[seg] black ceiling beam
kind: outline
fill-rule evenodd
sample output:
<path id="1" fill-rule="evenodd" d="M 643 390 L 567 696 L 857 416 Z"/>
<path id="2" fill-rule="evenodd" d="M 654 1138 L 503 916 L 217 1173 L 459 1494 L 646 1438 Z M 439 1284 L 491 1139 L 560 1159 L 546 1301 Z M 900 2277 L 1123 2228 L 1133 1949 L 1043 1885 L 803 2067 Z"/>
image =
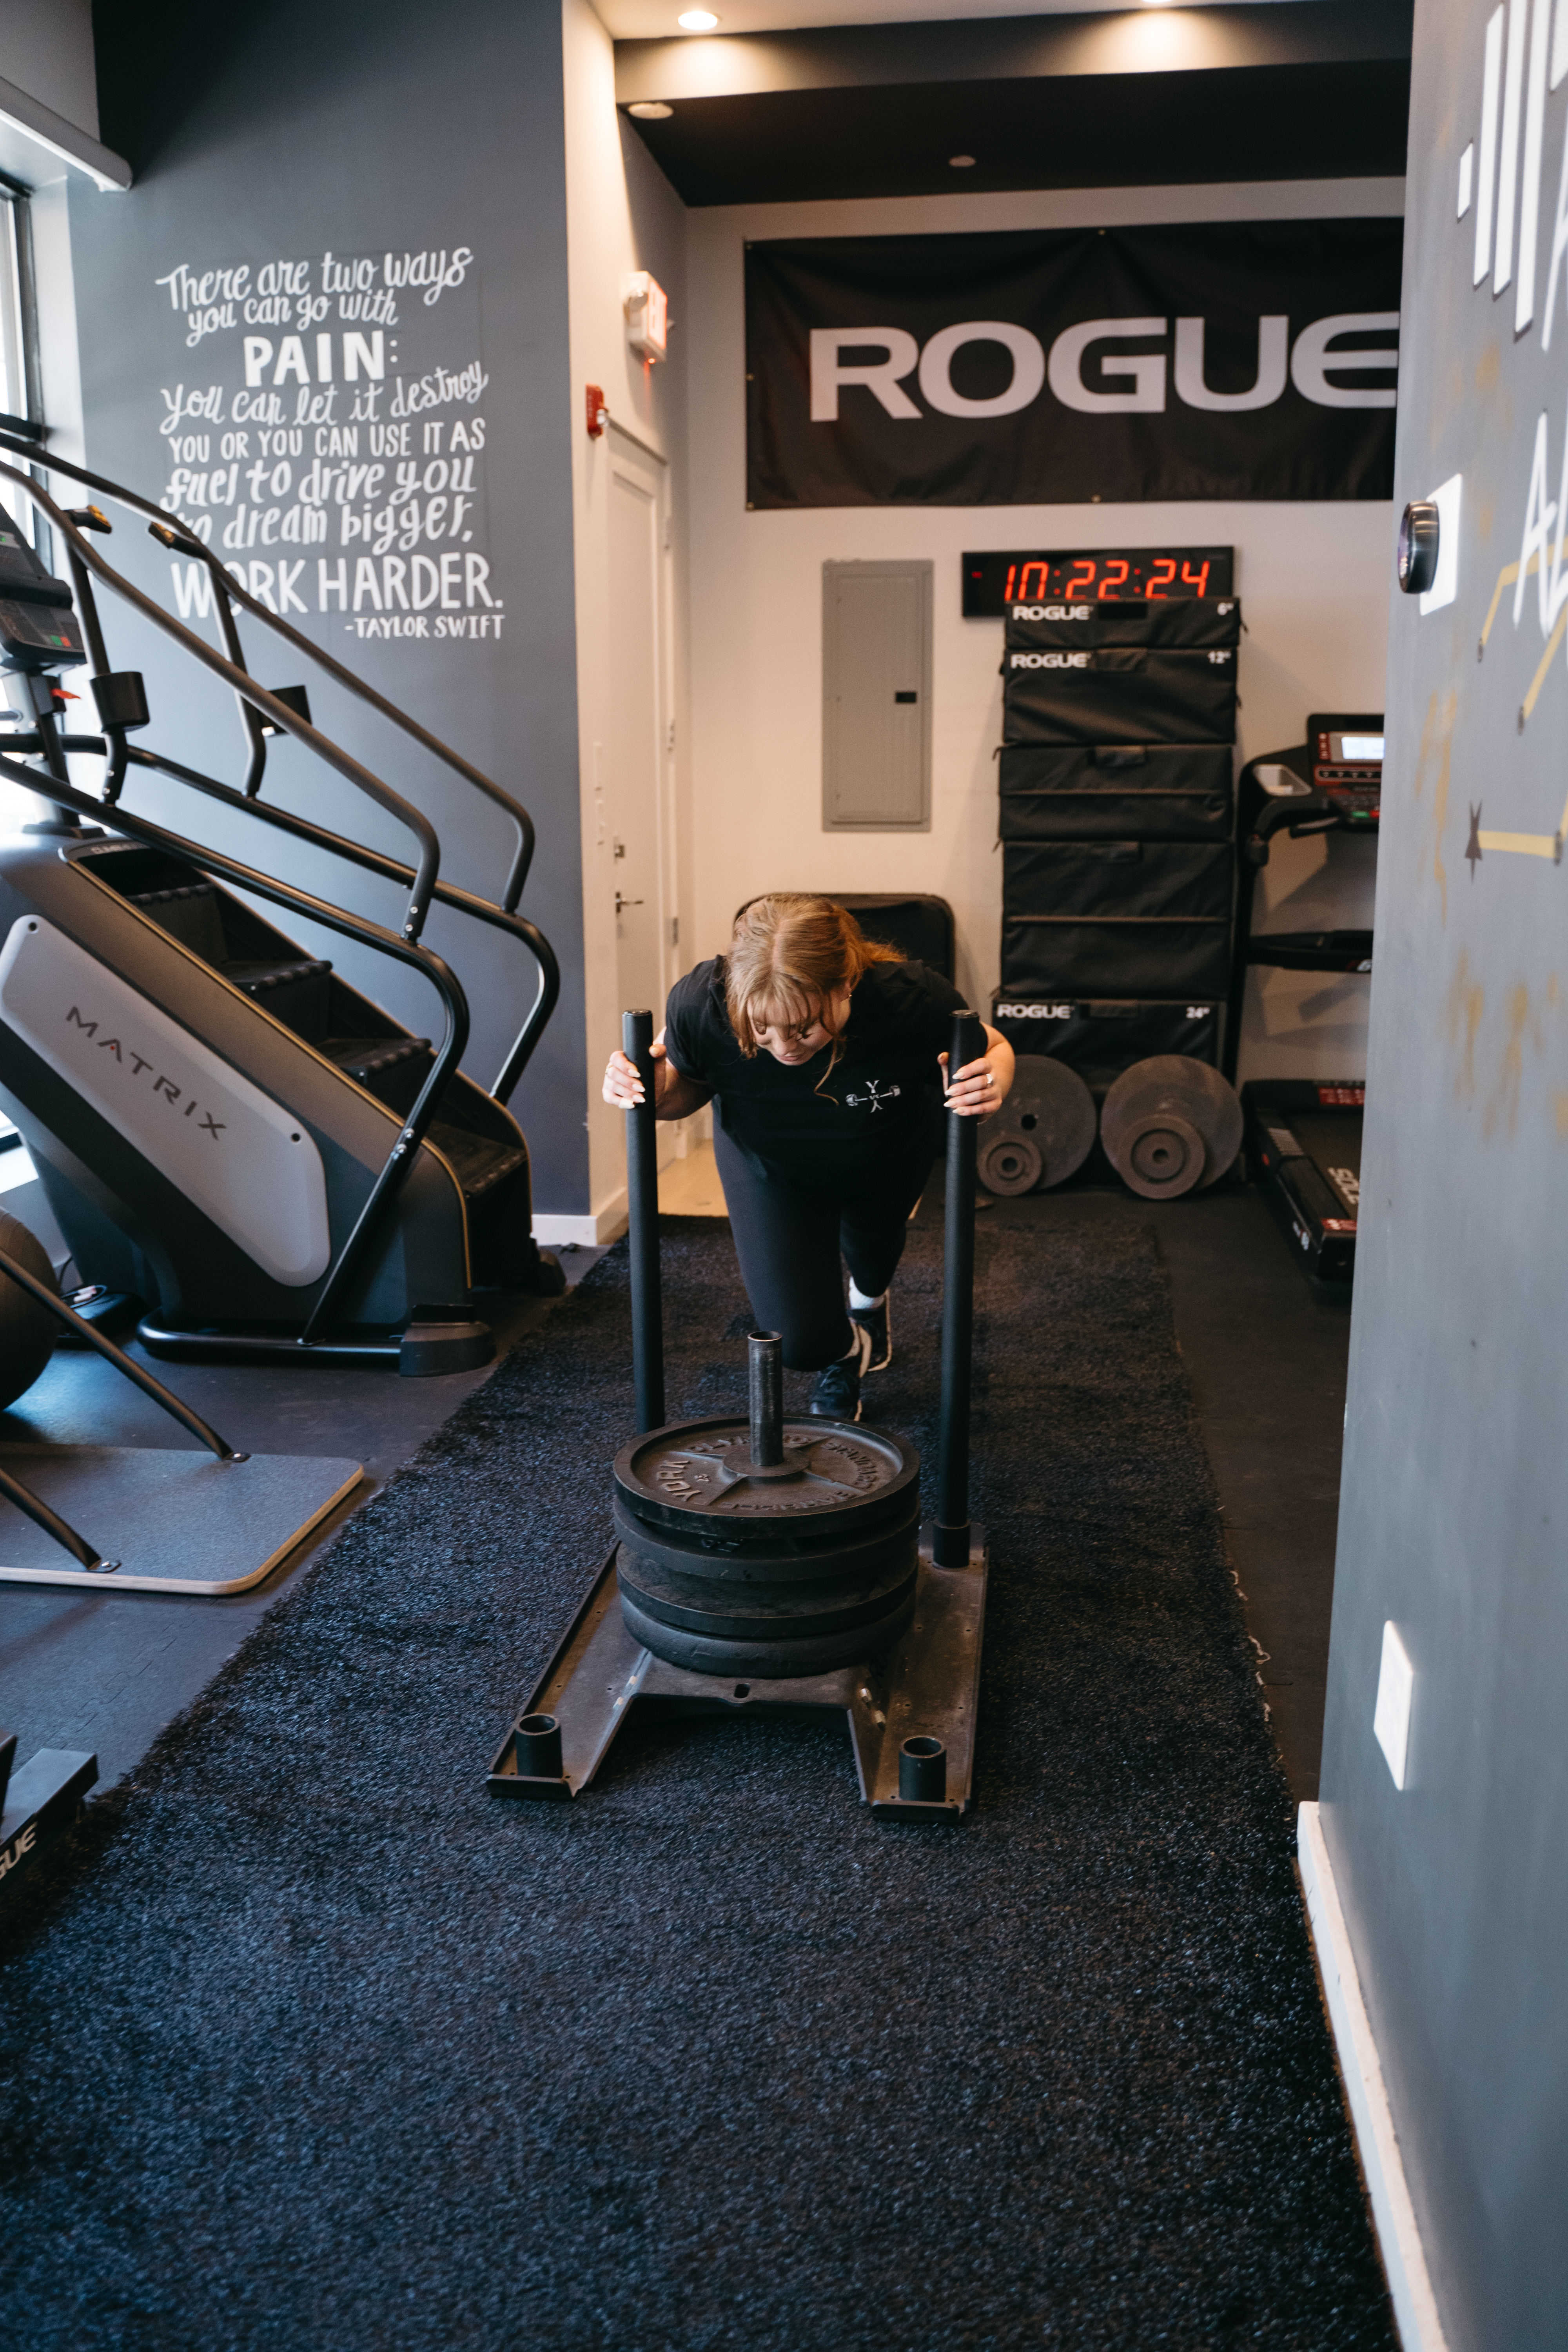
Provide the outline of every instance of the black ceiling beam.
<path id="1" fill-rule="evenodd" d="M 616 99 L 621 105 L 811 89 L 1217 70 L 1404 59 L 1410 57 L 1414 0 L 1247 0 L 1247 5 L 852 26 L 708 37 L 622 41 L 616 44 Z"/>
<path id="2" fill-rule="evenodd" d="M 1046 189 L 1401 175 L 1405 169 L 1410 75 L 1408 59 L 1284 65 L 1169 75 L 1108 75 L 1008 82 L 957 80 L 942 85 L 787 90 L 680 101 L 667 120 L 633 124 L 678 194 L 689 206 Z M 973 168 L 954 170 L 949 159 L 959 152 L 974 157 Z"/>

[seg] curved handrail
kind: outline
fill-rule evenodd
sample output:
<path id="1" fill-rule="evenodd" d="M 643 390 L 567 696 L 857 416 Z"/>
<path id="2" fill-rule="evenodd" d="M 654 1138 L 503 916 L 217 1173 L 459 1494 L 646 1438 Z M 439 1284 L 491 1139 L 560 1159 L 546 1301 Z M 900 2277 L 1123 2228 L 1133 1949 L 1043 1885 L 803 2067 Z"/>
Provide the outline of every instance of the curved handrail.
<path id="1" fill-rule="evenodd" d="M 490 1089 L 489 1097 L 507 1105 L 560 998 L 559 965 L 548 940 L 530 919 L 444 880 L 437 881 L 435 899 L 521 940 L 539 967 L 540 978 L 535 998 Z M 368 870 L 405 886 L 412 880 L 412 868 L 384 854 L 336 834 L 290 812 L 273 806 L 163 755 L 132 746 L 126 752 L 127 762 L 163 773 L 212 799 L 257 816 L 309 845 L 345 857 Z M 70 734 L 58 738 L 60 751 L 104 757 L 107 747 L 102 737 Z M 15 735 L 0 735 L 0 743 L 26 751 L 42 750 L 40 738 L 19 730 Z M 53 781 L 34 777 L 33 790 L 44 782 Z"/>
<path id="2" fill-rule="evenodd" d="M 514 911 L 531 867 L 535 844 L 535 827 L 524 805 L 353 672 L 251 595 L 222 562 L 179 517 L 117 484 L 0 430 L 0 446 L 100 492 L 149 520 L 171 545 L 177 536 L 183 554 L 205 562 L 223 592 L 473 786 L 509 815 L 518 832 L 518 844 L 500 903 L 507 912 Z"/>
<path id="3" fill-rule="evenodd" d="M 489 1091 L 491 1099 L 507 1104 L 560 997 L 560 968 L 549 941 L 530 919 L 444 880 L 437 881 L 435 899 L 523 941 L 538 966 L 540 977 L 536 996 Z M 153 769 L 222 803 L 244 810 L 307 844 L 343 856 L 367 870 L 406 885 L 412 870 L 400 861 L 194 771 L 164 756 L 132 746 L 127 754 L 131 764 Z M 101 739 L 66 737 L 61 739 L 62 750 L 100 751 Z"/>
<path id="4" fill-rule="evenodd" d="M 439 846 L 433 825 L 420 812 L 246 673 L 206 644 L 143 592 L 108 565 L 78 528 L 40 487 L 14 467 L 0 461 L 0 477 L 16 484 L 60 533 L 78 562 L 127 600 L 146 618 L 285 731 L 298 739 L 413 835 L 419 846 L 417 872 L 402 929 L 405 940 L 416 940 L 422 930 L 438 872 Z"/>
<path id="5" fill-rule="evenodd" d="M 459 982 L 443 960 L 427 948 L 243 864 L 223 853 L 184 839 L 151 821 L 116 810 L 116 829 L 204 871 L 414 966 L 430 981 L 441 1000 L 447 1029 L 425 1082 L 341 1252 L 331 1266 L 301 1334 L 301 1345 L 315 1339 L 341 1297 L 384 1203 L 400 1185 L 430 1124 L 440 1093 L 456 1072 L 468 1038 L 468 1007 Z M 62 780 L 47 779 L 48 797 L 89 820 L 103 814 L 101 803 Z M 0 753 L 0 775 L 36 793 L 45 780 L 36 772 Z"/>

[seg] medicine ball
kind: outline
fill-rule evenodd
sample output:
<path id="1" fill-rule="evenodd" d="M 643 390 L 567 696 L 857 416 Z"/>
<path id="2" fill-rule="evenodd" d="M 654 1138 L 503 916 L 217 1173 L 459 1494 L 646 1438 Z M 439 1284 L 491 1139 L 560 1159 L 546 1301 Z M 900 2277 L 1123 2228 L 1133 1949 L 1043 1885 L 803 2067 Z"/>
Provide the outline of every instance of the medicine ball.
<path id="1" fill-rule="evenodd" d="M 0 1270 L 0 1407 L 8 1406 L 34 1385 L 47 1366 L 60 1326 L 48 1309 Z M 35 1235 L 16 1218 L 0 1210 L 0 1251 L 12 1257 L 27 1272 L 54 1291 L 58 1287 L 48 1256 Z"/>

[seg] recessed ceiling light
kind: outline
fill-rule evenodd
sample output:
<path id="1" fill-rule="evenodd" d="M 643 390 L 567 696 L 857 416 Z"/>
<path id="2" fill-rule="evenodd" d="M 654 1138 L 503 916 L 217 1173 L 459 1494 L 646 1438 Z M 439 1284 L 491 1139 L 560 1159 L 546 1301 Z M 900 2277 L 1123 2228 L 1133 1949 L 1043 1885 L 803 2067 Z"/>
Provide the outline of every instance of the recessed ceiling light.
<path id="1" fill-rule="evenodd" d="M 950 168 L 965 169 L 973 167 L 976 160 L 972 154 L 959 154 L 950 157 Z"/>
<path id="2" fill-rule="evenodd" d="M 673 114 L 674 109 L 666 103 L 657 101 L 644 101 L 630 105 L 627 110 L 632 117 L 643 121 L 659 121 L 669 119 Z"/>
<path id="3" fill-rule="evenodd" d="M 682 28 L 691 32 L 710 32 L 716 28 L 720 21 L 716 15 L 705 9 L 691 9 L 679 16 L 678 22 Z"/>

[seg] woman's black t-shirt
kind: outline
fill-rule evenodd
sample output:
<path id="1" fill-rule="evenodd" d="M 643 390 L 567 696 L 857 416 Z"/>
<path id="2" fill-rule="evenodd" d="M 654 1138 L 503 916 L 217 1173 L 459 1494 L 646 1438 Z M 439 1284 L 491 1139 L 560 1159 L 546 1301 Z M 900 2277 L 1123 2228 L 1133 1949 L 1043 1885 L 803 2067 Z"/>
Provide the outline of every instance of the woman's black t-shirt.
<path id="1" fill-rule="evenodd" d="M 788 1066 L 760 1047 L 753 1056 L 744 1055 L 730 1026 L 721 958 L 701 963 L 675 985 L 668 1000 L 666 1042 L 669 1057 L 679 1074 L 712 1089 L 724 1132 L 754 1163 L 793 1182 L 822 1186 L 909 1164 L 916 1155 L 941 1148 L 942 1073 L 936 1057 L 950 1045 L 953 1013 L 964 1002 L 950 982 L 918 961 L 868 965 L 853 992 L 839 1059 L 828 1076 L 831 1046 L 800 1066 Z"/>

